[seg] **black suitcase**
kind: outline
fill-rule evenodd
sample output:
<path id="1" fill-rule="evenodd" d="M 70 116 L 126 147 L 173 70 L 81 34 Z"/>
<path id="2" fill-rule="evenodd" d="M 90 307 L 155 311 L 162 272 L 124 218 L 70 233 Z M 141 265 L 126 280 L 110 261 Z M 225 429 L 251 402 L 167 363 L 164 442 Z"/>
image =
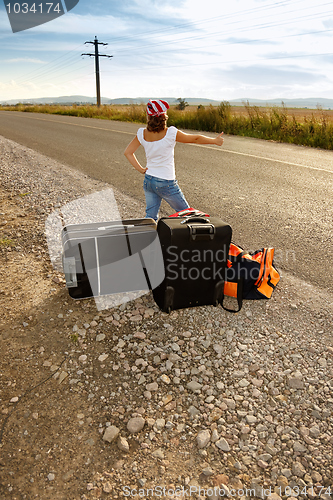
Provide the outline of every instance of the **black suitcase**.
<path id="1" fill-rule="evenodd" d="M 160 239 L 164 262 L 165 277 L 161 284 L 153 289 L 153 296 L 158 306 L 165 312 L 169 312 L 173 309 L 212 304 L 216 305 L 223 302 L 224 283 L 228 254 L 232 233 L 232 228 L 217 217 L 191 217 L 187 218 L 179 217 L 162 218 L 158 221 L 157 230 Z"/>
<path id="2" fill-rule="evenodd" d="M 62 242 L 63 250 L 62 259 L 67 288 L 71 297 L 75 299 L 94 297 L 141 290 L 149 290 L 160 283 L 164 277 L 163 259 L 155 221 L 151 219 L 135 219 L 129 220 L 70 225 L 63 228 L 62 233 Z"/>

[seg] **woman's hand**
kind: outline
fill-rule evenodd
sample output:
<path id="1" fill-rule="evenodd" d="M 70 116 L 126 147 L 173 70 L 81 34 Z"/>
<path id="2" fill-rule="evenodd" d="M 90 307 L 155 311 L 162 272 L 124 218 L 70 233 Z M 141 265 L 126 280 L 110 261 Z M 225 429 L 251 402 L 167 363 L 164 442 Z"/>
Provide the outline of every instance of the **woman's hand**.
<path id="1" fill-rule="evenodd" d="M 223 132 L 220 132 L 222 133 L 218 135 L 215 139 L 215 144 L 219 146 L 222 146 L 224 141 L 224 138 L 221 136 L 223 136 Z"/>

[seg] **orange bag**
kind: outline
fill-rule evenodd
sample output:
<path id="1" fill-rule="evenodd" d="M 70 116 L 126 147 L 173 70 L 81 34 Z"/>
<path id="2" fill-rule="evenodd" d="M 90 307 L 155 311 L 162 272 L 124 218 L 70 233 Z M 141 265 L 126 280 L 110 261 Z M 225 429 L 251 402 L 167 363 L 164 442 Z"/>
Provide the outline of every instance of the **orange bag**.
<path id="1" fill-rule="evenodd" d="M 224 295 L 237 298 L 239 308 L 237 311 L 233 311 L 222 306 L 225 309 L 232 312 L 237 312 L 241 309 L 243 299 L 255 300 L 260 299 L 269 299 L 273 291 L 280 280 L 280 276 L 273 263 L 274 253 L 274 248 L 263 248 L 254 252 L 246 252 L 231 242 L 229 252 L 224 289 Z"/>

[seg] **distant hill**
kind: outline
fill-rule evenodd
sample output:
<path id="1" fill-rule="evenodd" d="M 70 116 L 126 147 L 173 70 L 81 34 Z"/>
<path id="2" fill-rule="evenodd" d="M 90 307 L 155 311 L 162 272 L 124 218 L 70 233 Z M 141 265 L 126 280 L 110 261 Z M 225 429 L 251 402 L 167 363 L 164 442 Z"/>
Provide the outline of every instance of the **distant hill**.
<path id="1" fill-rule="evenodd" d="M 277 99 L 261 100 L 244 98 L 227 101 L 232 105 L 239 106 L 248 101 L 250 105 L 265 106 L 281 106 L 283 101 L 286 107 L 293 108 L 305 108 L 316 109 L 319 105 L 324 109 L 333 109 L 333 99 L 319 98 L 285 99 L 281 98 Z M 18 103 L 29 104 L 60 104 L 64 105 L 81 104 L 96 104 L 96 98 L 87 96 L 76 95 L 70 96 L 48 97 L 43 98 L 25 99 L 13 99 L 0 102 L 3 105 L 14 105 Z M 128 105 L 135 104 L 144 104 L 150 99 L 147 97 L 123 98 L 113 99 L 102 97 L 102 104 Z M 221 101 L 202 98 L 187 98 L 183 98 L 191 105 L 219 105 Z M 173 97 L 159 97 L 166 100 L 172 105 L 178 104 L 177 98 Z"/>
<path id="2" fill-rule="evenodd" d="M 282 99 L 284 98 L 266 100 L 250 99 L 245 98 L 243 99 L 238 99 L 228 101 L 233 105 L 243 105 L 243 103 L 248 101 L 250 105 L 267 106 L 281 106 L 283 102 L 285 106 L 291 108 L 307 108 L 316 109 L 319 105 L 324 109 L 333 109 L 333 99 L 321 98 L 311 98 L 289 99 Z"/>
<path id="3" fill-rule="evenodd" d="M 96 97 L 92 97 L 77 95 L 72 96 L 48 97 L 42 98 L 20 99 L 13 99 L 0 102 L 2 104 L 14 105 L 18 103 L 29 104 L 96 104 Z M 146 104 L 150 98 L 146 97 L 126 98 L 121 98 L 113 99 L 102 97 L 101 100 L 102 104 L 128 105 L 135 104 Z M 185 100 L 192 105 L 200 105 L 198 104 L 207 105 L 211 104 L 213 105 L 217 105 L 221 102 L 219 101 L 209 99 L 193 98 L 186 98 Z M 167 100 L 172 105 L 178 104 L 177 98 L 173 97 L 159 97 L 159 99 Z"/>

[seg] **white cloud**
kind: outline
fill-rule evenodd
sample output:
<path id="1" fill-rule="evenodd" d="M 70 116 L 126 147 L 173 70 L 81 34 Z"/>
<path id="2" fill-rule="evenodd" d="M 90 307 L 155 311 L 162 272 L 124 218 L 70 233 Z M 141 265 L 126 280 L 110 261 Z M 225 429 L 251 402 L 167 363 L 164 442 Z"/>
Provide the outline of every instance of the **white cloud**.
<path id="1" fill-rule="evenodd" d="M 229 3 L 218 0 L 205 0 L 204 8 L 201 0 L 132 0 L 121 2 L 114 0 L 100 0 L 94 3 L 80 3 L 74 11 L 46 24 L 18 34 L 9 34 L 9 23 L 3 10 L 0 25 L 8 24 L 1 36 L 3 49 L 2 80 L 22 82 L 26 78 L 34 87 L 12 86 L 7 88 L 6 97 L 33 97 L 30 92 L 34 92 L 36 97 L 45 96 L 47 91 L 59 95 L 75 93 L 93 95 L 95 91 L 94 72 L 94 59 L 81 58 L 81 52 L 93 52 L 93 45 L 84 45 L 84 41 L 93 41 L 96 34 L 100 41 L 110 43 L 107 47 L 100 46 L 100 52 L 113 55 L 113 59 L 100 58 L 102 95 L 108 97 L 136 97 L 140 95 L 157 95 L 191 97 L 205 97 L 219 100 L 243 97 L 267 98 L 296 96 L 327 95 L 333 85 L 333 57 L 329 54 L 332 32 L 313 33 L 321 30 L 333 28 L 333 20 L 323 14 L 329 9 L 325 0 L 315 5 L 309 0 L 290 0 L 284 3 L 273 0 L 235 0 Z"/>
<path id="2" fill-rule="evenodd" d="M 15 63 L 19 62 L 32 63 L 41 64 L 45 64 L 45 61 L 39 60 L 41 59 L 25 58 L 14 58 L 12 59 L 6 59 L 2 60 L 2 63 Z"/>
<path id="3" fill-rule="evenodd" d="M 105 34 L 112 34 L 114 36 L 126 32 L 127 28 L 127 24 L 122 20 L 111 15 L 99 16 L 95 16 L 90 14 L 84 15 L 72 13 L 68 13 L 52 21 L 29 30 L 32 33 L 57 33 L 63 35 L 63 36 L 68 35 L 82 34 L 82 36 L 93 36 L 92 34 L 98 34 L 99 36 Z"/>

